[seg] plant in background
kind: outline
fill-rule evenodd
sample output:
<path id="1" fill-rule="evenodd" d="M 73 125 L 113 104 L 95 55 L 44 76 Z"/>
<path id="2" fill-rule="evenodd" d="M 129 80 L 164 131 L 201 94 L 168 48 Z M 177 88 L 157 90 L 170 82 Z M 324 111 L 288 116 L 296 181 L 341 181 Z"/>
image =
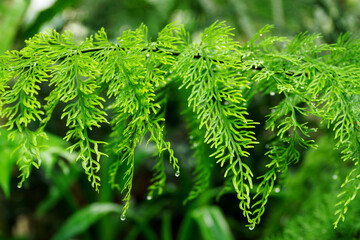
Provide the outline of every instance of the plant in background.
<path id="1" fill-rule="evenodd" d="M 76 160 L 80 161 L 89 181 L 95 190 L 99 192 L 100 178 L 97 174 L 106 156 L 113 156 L 109 174 L 111 186 L 123 192 L 124 205 L 121 217 L 123 221 L 128 210 L 134 175 L 134 153 L 137 146 L 143 142 L 155 145 L 157 155 L 152 183 L 149 189 L 148 200 L 155 194 L 161 194 L 166 181 L 165 160 L 170 161 L 176 177 L 180 175 L 179 163 L 169 141 L 165 140 L 165 115 L 167 103 L 167 87 L 174 83 L 179 85 L 178 90 L 187 95 L 186 115 L 190 141 L 195 151 L 196 163 L 193 189 L 185 201 L 194 199 L 209 186 L 213 157 L 222 168 L 225 180 L 224 191 L 233 191 L 236 195 L 241 209 L 251 230 L 259 223 L 265 211 L 265 206 L 279 176 L 286 174 L 290 165 L 299 162 L 302 148 L 316 148 L 314 134 L 319 126 L 311 127 L 304 119 L 314 116 L 334 132 L 335 147 L 341 150 L 343 160 L 352 162 L 351 170 L 344 179 L 339 196 L 334 227 L 345 218 L 349 203 L 355 198 L 360 185 L 359 150 L 359 134 L 356 123 L 360 121 L 358 107 L 360 88 L 359 53 L 360 41 L 353 39 L 347 34 L 341 35 L 336 44 L 322 44 L 318 34 L 301 34 L 292 39 L 267 35 L 272 26 L 265 26 L 249 41 L 242 45 L 233 39 L 232 29 L 223 22 L 216 22 L 202 33 L 200 43 L 191 43 L 189 35 L 182 25 L 170 24 L 160 31 L 156 41 L 149 41 L 146 27 L 142 24 L 138 29 L 125 31 L 115 43 L 108 41 L 104 28 L 78 45 L 74 43 L 70 31 L 61 35 L 55 31 L 40 33 L 26 41 L 26 47 L 19 51 L 10 51 L 0 57 L 0 116 L 7 120 L 2 127 L 8 129 L 10 140 L 18 139 L 20 180 L 19 187 L 28 178 L 33 167 L 39 168 L 41 164 L 42 139 L 47 139 L 46 128 L 57 106 L 63 106 L 61 119 L 65 120 L 68 130 L 64 139 L 72 144 L 67 150 L 77 153 Z M 248 160 L 250 149 L 258 143 L 253 130 L 255 126 L 269 131 L 271 141 L 268 152 L 269 162 L 263 175 L 254 177 Z M 270 111 L 265 126 L 259 125 L 248 116 L 247 107 L 256 94 L 280 95 L 281 101 Z M 93 137 L 94 128 L 100 128 L 106 125 L 111 125 L 110 141 Z M 210 156 L 205 156 L 204 143 L 212 149 Z M 43 100 L 38 97 L 40 91 L 48 94 Z"/>

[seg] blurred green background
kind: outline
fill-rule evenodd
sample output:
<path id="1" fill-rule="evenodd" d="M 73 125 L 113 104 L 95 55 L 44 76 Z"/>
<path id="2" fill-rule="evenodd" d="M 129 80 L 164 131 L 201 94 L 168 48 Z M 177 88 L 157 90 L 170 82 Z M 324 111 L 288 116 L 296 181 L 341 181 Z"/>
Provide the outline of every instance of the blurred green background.
<path id="1" fill-rule="evenodd" d="M 184 117 L 180 114 L 182 97 L 175 91 L 170 96 L 167 117 L 167 135 L 181 164 L 183 174 L 177 179 L 170 170 L 164 195 L 146 201 L 147 187 L 151 178 L 153 165 L 152 156 L 154 149 L 140 146 L 136 153 L 136 169 L 131 204 L 126 221 L 120 221 L 121 195 L 107 184 L 107 170 L 109 161 L 103 158 L 101 171 L 102 183 L 100 194 L 94 192 L 80 166 L 74 163 L 74 155 L 66 152 L 67 143 L 63 142 L 64 124 L 55 116 L 49 128 L 49 147 L 42 153 L 44 161 L 40 170 L 33 171 L 30 178 L 22 189 L 17 188 L 16 154 L 11 154 L 17 143 L 8 142 L 6 132 L 2 131 L 0 137 L 0 239 L 165 239 L 360 239 L 360 202 L 358 198 L 352 203 L 345 223 L 341 223 L 339 229 L 333 230 L 334 206 L 341 182 L 350 167 L 341 161 L 339 153 L 333 150 L 332 134 L 322 127 L 315 137 L 319 146 L 317 150 L 304 151 L 301 162 L 290 169 L 288 175 L 279 180 L 274 192 L 271 196 L 262 223 L 252 231 L 246 228 L 235 194 L 226 194 L 216 201 L 216 196 L 221 190 L 223 179 L 218 166 L 214 166 L 210 187 L 201 197 L 186 204 L 182 203 L 191 188 L 194 161 L 187 137 Z M 266 24 L 273 24 L 275 28 L 272 34 L 291 37 L 301 32 L 315 32 L 323 34 L 325 42 L 334 43 L 341 32 L 352 32 L 356 38 L 359 34 L 360 12 L 360 0 L 251 0 L 41 0 L 0 0 L 0 54 L 12 49 L 22 49 L 24 41 L 40 31 L 55 29 L 60 32 L 68 30 L 72 32 L 76 40 L 80 41 L 104 27 L 110 39 L 115 40 L 124 30 L 137 28 L 142 22 L 149 27 L 149 37 L 156 39 L 157 34 L 167 23 L 181 22 L 191 34 L 193 41 L 198 41 L 201 32 L 216 20 L 224 20 L 235 29 L 235 38 L 244 43 Z M 259 95 L 254 97 L 249 107 L 250 117 L 263 125 L 270 108 L 280 102 L 277 96 L 272 97 Z M 255 148 L 249 160 L 256 176 L 260 175 L 268 160 L 265 156 L 267 136 L 262 127 L 257 127 L 256 136 L 261 143 Z M 105 139 L 110 131 L 106 127 L 95 133 L 99 139 Z M 305 119 L 317 127 L 318 119 Z"/>

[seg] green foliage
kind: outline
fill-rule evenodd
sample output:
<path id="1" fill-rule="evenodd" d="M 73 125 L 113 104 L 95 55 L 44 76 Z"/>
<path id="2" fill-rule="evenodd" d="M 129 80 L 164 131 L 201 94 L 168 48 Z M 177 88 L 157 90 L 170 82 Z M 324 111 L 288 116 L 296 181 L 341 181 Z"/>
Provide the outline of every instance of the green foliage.
<path id="1" fill-rule="evenodd" d="M 149 41 L 146 27 L 142 24 L 138 29 L 125 31 L 115 43 L 109 42 L 104 28 L 78 45 L 74 43 L 71 33 L 60 34 L 54 31 L 38 34 L 26 42 L 26 47 L 19 51 L 12 51 L 0 56 L 0 115 L 7 120 L 2 127 L 9 130 L 9 140 L 15 140 L 15 136 L 19 136 L 19 158 L 17 162 L 20 172 L 20 186 L 29 176 L 32 167 L 40 168 L 42 146 L 38 140 L 47 138 L 46 127 L 51 120 L 56 107 L 62 107 L 62 116 L 68 129 L 64 139 L 72 144 L 67 150 L 77 154 L 76 160 L 80 161 L 94 190 L 99 191 L 100 181 L 98 174 L 102 159 L 114 159 L 109 170 L 109 181 L 112 187 L 120 190 L 123 194 L 124 205 L 122 215 L 123 220 L 129 207 L 135 167 L 134 154 L 137 146 L 143 143 L 156 145 L 156 157 L 152 184 L 149 188 L 148 199 L 162 193 L 166 181 L 165 158 L 171 164 L 176 176 L 181 175 L 177 157 L 165 137 L 166 108 L 168 98 L 165 91 L 174 82 L 187 97 L 185 109 L 190 140 L 197 160 L 194 172 L 194 186 L 185 202 L 194 199 L 209 186 L 213 158 L 222 168 L 226 183 L 223 190 L 235 192 L 239 201 L 239 206 L 251 230 L 259 223 L 278 178 L 287 174 L 289 166 L 300 161 L 302 149 L 315 148 L 314 138 L 317 128 L 308 123 L 309 119 L 315 117 L 335 133 L 336 146 L 342 153 L 342 159 L 354 163 L 345 178 L 337 205 L 335 227 L 344 219 L 350 202 L 355 198 L 360 187 L 359 148 L 359 134 L 356 123 L 360 121 L 357 105 L 360 91 L 359 75 L 359 41 L 351 38 L 348 34 L 341 35 L 336 44 L 323 44 L 319 35 L 301 34 L 291 40 L 282 37 L 268 36 L 271 26 L 264 27 L 248 42 L 242 45 L 233 39 L 232 29 L 226 26 L 224 22 L 216 22 L 201 34 L 201 43 L 191 43 L 189 35 L 182 25 L 170 24 L 160 31 L 156 41 Z M 272 109 L 263 128 L 269 132 L 270 147 L 266 155 L 270 160 L 259 179 L 253 179 L 253 163 L 247 162 L 253 148 L 257 143 L 253 129 L 258 124 L 248 117 L 248 106 L 257 94 L 278 96 L 280 100 Z M 95 128 L 101 128 L 107 125 L 111 127 L 110 140 L 96 139 Z M 47 95 L 43 100 L 39 96 L 40 91 Z M 206 146 L 210 147 L 211 153 L 207 154 Z"/>
<path id="2" fill-rule="evenodd" d="M 334 140 L 323 135 L 318 141 L 318 149 L 312 149 L 306 152 L 300 169 L 289 178 L 278 193 L 280 201 L 276 205 L 282 206 L 282 210 L 271 216 L 267 223 L 269 228 L 273 227 L 275 231 L 271 234 L 264 234 L 265 239 L 297 239 L 300 235 L 304 239 L 320 238 L 323 239 L 356 239 L 359 226 L 357 222 L 359 211 L 359 201 L 357 198 L 351 203 L 352 211 L 348 212 L 346 218 L 346 223 L 340 225 L 334 232 L 333 225 L 333 216 L 336 206 L 337 199 L 336 194 L 339 190 L 340 179 L 344 177 L 351 167 L 345 162 L 339 161 L 340 151 L 333 151 L 335 144 Z M 306 184 L 306 188 L 302 187 Z"/>
<path id="3" fill-rule="evenodd" d="M 6 197 L 9 198 L 10 196 L 10 182 L 12 169 L 15 164 L 18 157 L 17 154 L 12 154 L 14 149 L 16 148 L 16 144 L 13 142 L 7 141 L 7 135 L 3 132 L 0 136 L 0 147 L 2 150 L 0 153 L 0 158 L 2 159 L 0 162 L 0 185 Z"/>
<path id="4" fill-rule="evenodd" d="M 77 212 L 67 220 L 67 221 L 60 229 L 57 234 L 51 239 L 56 240 L 68 239 L 75 236 L 83 231 L 97 221 L 102 217 L 110 213 L 121 213 L 121 206 L 113 203 L 95 203 L 90 205 L 83 209 Z"/>
<path id="5" fill-rule="evenodd" d="M 179 237 L 178 239 L 183 240 L 194 238 L 199 239 L 209 240 L 216 239 L 233 240 L 234 238 L 231 233 L 228 225 L 223 214 L 219 208 L 215 206 L 206 206 L 204 207 L 195 209 L 190 212 L 185 218 L 182 224 Z"/>
<path id="6" fill-rule="evenodd" d="M 23 16 L 29 6 L 30 2 L 29 0 L 23 0 L 25 1 L 20 1 L 15 4 L 15 2 L 6 2 L 2 1 L 0 4 L 0 13 L 1 19 L 0 30 L 2 33 L 0 37 L 0 54 L 2 54 L 8 49 L 9 49 L 16 38 L 17 30 L 16 26 L 20 25 L 23 20 Z"/>

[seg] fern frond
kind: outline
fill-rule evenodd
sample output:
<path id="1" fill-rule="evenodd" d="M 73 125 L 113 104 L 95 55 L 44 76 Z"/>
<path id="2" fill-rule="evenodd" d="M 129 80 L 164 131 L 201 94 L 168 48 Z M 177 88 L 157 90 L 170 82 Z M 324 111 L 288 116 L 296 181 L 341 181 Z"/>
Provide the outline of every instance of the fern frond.
<path id="1" fill-rule="evenodd" d="M 53 69 L 47 60 L 36 62 L 30 54 L 30 48 L 25 48 L 20 52 L 16 51 L 8 52 L 2 57 L 17 68 L 2 66 L 1 72 L 3 77 L 2 80 L 3 84 L 0 90 L 2 93 L 0 103 L 2 108 L 1 112 L 1 117 L 6 118 L 7 122 L 1 126 L 12 131 L 9 135 L 10 140 L 14 140 L 17 134 L 20 133 L 19 148 L 22 153 L 22 157 L 17 162 L 21 173 L 19 177 L 21 178 L 19 185 L 20 187 L 29 175 L 31 170 L 31 166 L 39 167 L 41 163 L 37 138 L 46 138 L 46 134 L 43 131 L 35 132 L 29 129 L 30 125 L 38 124 L 42 120 L 44 113 L 40 102 L 37 98 L 42 83 L 47 81 L 50 76 L 48 73 Z M 16 80 L 12 85 L 12 79 Z"/>
<path id="2" fill-rule="evenodd" d="M 124 163 L 125 173 L 123 177 L 125 181 L 122 191 L 126 191 L 124 199 L 125 203 L 123 210 L 123 216 L 128 209 L 134 168 L 133 160 L 135 147 L 137 143 L 141 143 L 146 133 L 150 133 L 149 141 L 153 141 L 156 145 L 158 150 L 159 162 L 156 166 L 158 169 L 154 178 L 155 183 L 150 190 L 149 197 L 155 189 L 160 193 L 166 178 L 161 168 L 163 159 L 163 150 L 169 151 L 169 160 L 176 172 L 179 172 L 178 161 L 170 147 L 170 143 L 164 140 L 163 131 L 163 125 L 164 119 L 163 114 L 157 114 L 161 111 L 159 102 L 155 100 L 155 88 L 166 85 L 166 80 L 163 76 L 167 73 L 160 66 L 172 63 L 173 59 L 169 53 L 158 50 L 157 43 L 147 43 L 147 30 L 144 25 L 135 31 L 126 31 L 118 40 L 118 45 L 115 50 L 107 53 L 105 66 L 103 70 L 106 81 L 109 84 L 107 96 L 116 98 L 114 102 L 110 107 L 114 112 L 115 116 L 111 123 L 113 127 L 113 143 L 116 147 L 118 152 L 121 156 L 118 161 L 114 163 L 110 173 L 112 177 L 110 181 L 114 187 L 121 188 L 114 180 L 118 170 Z M 120 126 L 125 124 L 125 128 Z"/>
<path id="3" fill-rule="evenodd" d="M 247 148 L 251 148 L 255 141 L 252 131 L 247 130 L 254 127 L 253 122 L 245 117 L 247 114 L 246 110 L 242 105 L 245 101 L 240 91 L 247 87 L 247 81 L 241 75 L 242 67 L 236 59 L 237 54 L 236 50 L 238 46 L 236 42 L 231 39 L 230 28 L 224 26 L 224 23 L 215 23 L 202 33 L 202 41 L 199 46 L 189 46 L 183 55 L 179 57 L 176 67 L 177 73 L 182 80 L 181 87 L 190 88 L 191 92 L 188 98 L 188 104 L 197 115 L 200 122 L 199 128 L 204 127 L 205 131 L 204 142 L 210 145 L 215 151 L 211 156 L 215 157 L 221 166 L 226 166 L 224 177 L 231 177 L 234 189 L 240 201 L 239 206 L 246 218 L 250 221 L 250 190 L 252 187 L 252 173 L 249 167 L 243 162 L 242 158 L 248 156 Z M 197 59 L 193 56 L 197 54 L 201 56 Z M 212 39 L 220 39 L 216 42 Z"/>

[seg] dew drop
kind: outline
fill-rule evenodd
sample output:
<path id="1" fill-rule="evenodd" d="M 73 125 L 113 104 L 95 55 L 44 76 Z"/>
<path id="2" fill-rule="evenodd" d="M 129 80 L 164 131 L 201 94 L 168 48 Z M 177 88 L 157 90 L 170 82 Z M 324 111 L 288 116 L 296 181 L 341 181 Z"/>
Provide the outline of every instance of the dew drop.
<path id="1" fill-rule="evenodd" d="M 145 198 L 150 201 L 151 199 L 152 201 L 152 196 L 150 195 L 149 195 Z"/>
<path id="2" fill-rule="evenodd" d="M 21 188 L 22 187 L 22 183 L 18 183 L 17 186 L 17 188 Z"/>
<path id="3" fill-rule="evenodd" d="M 265 147 L 267 149 L 269 149 L 270 145 L 268 144 L 266 144 Z"/>
<path id="4" fill-rule="evenodd" d="M 255 224 L 253 224 L 249 226 L 249 230 L 254 230 L 255 226 Z"/>
<path id="5" fill-rule="evenodd" d="M 275 95 L 275 92 L 271 91 L 273 92 L 270 92 L 270 95 L 273 96 Z"/>
<path id="6" fill-rule="evenodd" d="M 334 181 L 335 180 L 339 178 L 338 177 L 335 173 L 332 177 Z"/>
<path id="7" fill-rule="evenodd" d="M 247 45 L 248 48 L 251 46 Z"/>
<path id="8" fill-rule="evenodd" d="M 150 56 L 149 52 L 146 56 L 148 58 Z"/>
<path id="9" fill-rule="evenodd" d="M 280 191 L 280 188 L 278 187 L 277 187 L 273 190 L 277 193 L 281 192 Z"/>
<path id="10" fill-rule="evenodd" d="M 180 176 L 180 172 L 178 171 L 175 172 L 175 177 L 179 177 Z"/>
<path id="11" fill-rule="evenodd" d="M 263 34 L 260 34 L 261 37 Z"/>
<path id="12" fill-rule="evenodd" d="M 125 214 L 122 214 L 120 218 L 122 220 L 120 221 L 125 221 L 126 219 L 126 218 Z"/>
<path id="13" fill-rule="evenodd" d="M 171 75 L 173 71 L 170 70 L 169 72 Z"/>

